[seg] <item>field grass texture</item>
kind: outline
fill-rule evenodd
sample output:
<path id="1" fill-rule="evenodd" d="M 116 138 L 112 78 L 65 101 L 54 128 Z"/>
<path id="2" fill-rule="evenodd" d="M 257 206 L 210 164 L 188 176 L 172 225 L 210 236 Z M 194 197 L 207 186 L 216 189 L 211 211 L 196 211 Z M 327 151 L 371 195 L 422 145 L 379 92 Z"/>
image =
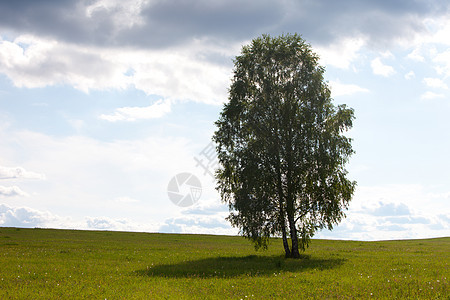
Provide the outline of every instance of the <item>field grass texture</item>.
<path id="1" fill-rule="evenodd" d="M 346 298 L 450 299 L 449 286 L 450 238 L 371 242 L 323 240 L 314 240 L 301 259 L 285 259 L 280 239 L 273 239 L 267 251 L 255 251 L 251 243 L 241 237 L 223 236 L 139 233 L 127 232 L 89 231 L 38 229 L 0 228 L 0 299 L 218 299 L 283 299 L 298 298 L 303 299 Z"/>

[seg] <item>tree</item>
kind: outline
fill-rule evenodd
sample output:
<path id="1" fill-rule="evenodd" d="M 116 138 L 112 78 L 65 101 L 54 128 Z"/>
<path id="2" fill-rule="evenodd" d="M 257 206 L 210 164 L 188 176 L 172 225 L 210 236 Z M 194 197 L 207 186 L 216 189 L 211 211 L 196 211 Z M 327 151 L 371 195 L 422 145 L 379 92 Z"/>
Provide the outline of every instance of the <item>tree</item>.
<path id="1" fill-rule="evenodd" d="M 298 258 L 316 231 L 325 228 L 330 230 L 345 216 L 344 212 L 353 194 L 356 184 L 346 178 L 347 173 L 345 166 L 353 152 L 350 139 L 343 134 L 351 128 L 354 117 L 353 110 L 344 105 L 334 106 L 329 88 L 323 77 L 325 69 L 318 64 L 319 58 L 299 35 L 288 34 L 277 37 L 267 35 L 254 39 L 251 44 L 242 48 L 241 54 L 235 58 L 234 75 L 229 91 L 229 100 L 223 107 L 213 139 L 216 143 L 220 168 L 216 172 L 217 187 L 223 201 L 229 205 L 230 213 L 227 219 L 236 227 L 240 228 L 240 233 L 254 242 L 256 248 L 267 248 L 270 236 L 282 236 L 286 257 Z"/>

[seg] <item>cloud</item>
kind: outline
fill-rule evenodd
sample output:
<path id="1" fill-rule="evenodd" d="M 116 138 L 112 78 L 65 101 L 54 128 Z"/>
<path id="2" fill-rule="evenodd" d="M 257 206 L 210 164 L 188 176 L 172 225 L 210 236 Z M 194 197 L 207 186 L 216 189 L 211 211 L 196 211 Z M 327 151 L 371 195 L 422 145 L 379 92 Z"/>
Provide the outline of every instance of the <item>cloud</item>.
<path id="1" fill-rule="evenodd" d="M 437 44 L 450 45 L 450 21 L 448 17 L 448 6 L 443 15 L 433 17 L 425 18 L 423 22 L 427 29 L 429 33 L 429 35 L 424 36 L 422 42 L 426 43 Z"/>
<path id="2" fill-rule="evenodd" d="M 198 37 L 202 38 L 207 37 L 218 37 L 231 42 L 246 39 L 250 36 L 260 34 L 263 28 L 270 28 L 279 22 L 283 17 L 285 8 L 283 4 L 279 5 L 274 5 L 272 1 L 265 0 L 259 1 L 249 1 L 243 2 L 238 0 L 218 1 L 199 0 L 194 3 L 187 1 L 169 2 L 171 1 L 153 1 L 141 12 L 147 22 L 144 30 L 150 31 L 153 41 L 159 44 L 176 43 Z"/>
<path id="3" fill-rule="evenodd" d="M 67 217 L 63 217 L 50 213 L 52 212 L 38 210 L 27 207 L 11 207 L 4 204 L 0 204 L 0 226 L 9 227 L 36 228 L 34 227 L 47 228 L 74 229 L 87 230 L 105 230 L 128 231 L 154 232 L 161 226 L 160 224 L 148 222 L 139 224 L 125 219 L 117 219 L 105 217 L 87 217 L 77 220 Z"/>
<path id="4" fill-rule="evenodd" d="M 282 6 L 266 0 L 242 2 L 237 0 L 221 1 L 213 1 L 201 0 L 192 3 L 188 1 L 150 1 L 140 0 L 102 1 L 59 1 L 55 3 L 47 1 L 42 1 L 38 4 L 32 1 L 21 3 L 0 4 L 0 27 L 23 32 L 49 37 L 69 43 L 114 47 L 120 45 L 136 47 L 143 49 L 169 47 L 182 44 L 194 38 L 211 37 L 219 36 L 231 40 L 248 35 L 258 34 L 261 27 L 270 26 L 283 17 Z"/>
<path id="5" fill-rule="evenodd" d="M 444 98 L 445 96 L 444 94 L 440 93 L 436 93 L 429 91 L 428 91 L 421 95 L 421 99 L 426 100 L 436 99 L 440 98 Z"/>
<path id="6" fill-rule="evenodd" d="M 160 118 L 170 112 L 171 108 L 171 102 L 167 100 L 158 100 L 153 104 L 149 106 L 145 107 L 124 107 L 116 109 L 114 113 L 109 115 L 103 114 L 98 118 L 112 122 L 121 121 L 134 121 L 144 119 L 149 119 Z"/>
<path id="7" fill-rule="evenodd" d="M 141 11 L 148 1 L 144 0 L 101 0 L 99 1 L 91 2 L 91 4 L 86 6 L 85 11 L 85 17 L 88 19 L 94 19 L 103 16 L 103 17 L 108 16 L 112 23 L 111 26 L 118 30 L 129 29 L 143 25 L 145 23 L 141 15 Z"/>
<path id="8" fill-rule="evenodd" d="M 225 219 L 229 214 L 228 206 L 218 201 L 216 192 L 216 195 L 210 199 L 212 201 L 200 201 L 193 206 L 182 209 L 179 215 L 165 219 L 158 231 L 166 233 L 186 233 L 209 234 L 234 235 L 238 235 L 238 229 L 232 227 L 230 223 Z"/>
<path id="9" fill-rule="evenodd" d="M 422 214 L 415 212 L 408 206 L 404 204 L 388 203 L 382 202 L 376 209 L 365 209 L 357 211 L 351 209 L 347 214 L 347 218 L 335 227 L 332 232 L 323 230 L 316 237 L 321 238 L 364 240 L 380 240 L 401 239 L 442 237 L 450 235 L 450 227 L 445 215 Z"/>
<path id="10" fill-rule="evenodd" d="M 380 202 L 378 207 L 374 209 L 368 211 L 369 214 L 376 216 L 393 216 L 410 215 L 411 211 L 409 210 L 408 206 L 402 203 L 397 204 L 393 203 L 386 203 Z"/>
<path id="11" fill-rule="evenodd" d="M 202 206 L 198 205 L 197 206 L 188 208 L 183 211 L 183 215 L 218 215 L 223 216 L 228 214 L 228 208 L 226 204 L 210 203 L 207 204 Z"/>
<path id="12" fill-rule="evenodd" d="M 29 195 L 29 194 L 21 190 L 19 187 L 15 186 L 8 187 L 2 186 L 0 186 L 0 196 L 3 197 L 13 197 L 17 196 L 28 197 Z"/>
<path id="13" fill-rule="evenodd" d="M 379 49 L 403 41 L 409 45 L 415 36 L 428 34 L 430 24 L 423 20 L 434 19 L 444 20 L 450 4 L 434 1 L 405 3 L 399 0 L 394 3 L 350 0 L 338 4 L 327 1 L 283 1 L 275 3 L 271 1 L 212 1 L 200 0 L 193 3 L 186 1 L 151 1 L 141 0 L 99 1 L 38 1 L 13 1 L 0 3 L 0 30 L 13 39 L 0 40 L 0 70 L 18 87 L 34 88 L 61 85 L 68 85 L 82 91 L 135 88 L 164 99 L 187 100 L 212 104 L 222 104 L 227 98 L 227 91 L 230 81 L 233 56 L 238 54 L 241 46 L 262 33 L 278 34 L 299 31 L 310 42 L 320 55 L 323 64 L 347 70 L 358 58 L 363 47 Z M 390 76 L 394 71 L 392 67 L 382 64 L 380 59 L 375 59 L 372 63 L 375 75 Z M 112 119 L 126 119 L 127 113 L 117 111 L 117 115 L 104 114 Z M 445 57 L 436 57 L 437 61 L 441 61 L 441 72 L 446 72 Z M 443 21 L 434 26 L 446 26 Z"/>
<path id="14" fill-rule="evenodd" d="M 335 97 L 343 96 L 348 95 L 352 95 L 356 93 L 366 93 L 370 91 L 367 89 L 354 84 L 344 84 L 339 81 L 330 81 L 329 83 L 331 87 L 332 96 Z"/>
<path id="15" fill-rule="evenodd" d="M 20 35 L 13 41 L 5 41 L 0 40 L 0 68 L 4 74 L 10 78 L 17 87 L 35 88 L 56 85 L 62 85 L 67 84 L 87 93 L 90 89 L 105 89 L 113 86 L 117 89 L 123 89 L 129 86 L 131 80 L 125 74 L 128 69 L 126 65 L 121 65 L 114 62 L 106 53 L 97 49 L 89 48 L 85 48 L 75 45 L 71 45 L 44 38 L 28 35 Z"/>
<path id="16" fill-rule="evenodd" d="M 43 174 L 27 171 L 24 168 L 20 167 L 6 167 L 0 166 L 0 179 L 14 179 L 18 178 L 25 179 L 39 179 L 43 180 L 46 179 L 45 175 Z"/>
<path id="17" fill-rule="evenodd" d="M 425 60 L 424 55 L 423 57 L 420 53 L 420 49 L 414 49 L 412 52 L 407 55 L 407 59 L 408 58 L 415 61 L 422 62 Z"/>
<path id="18" fill-rule="evenodd" d="M 315 49 L 320 57 L 321 64 L 326 65 L 330 65 L 342 69 L 348 69 L 353 61 L 355 61 L 359 56 L 359 52 L 366 43 L 363 38 L 346 38 L 337 41 L 333 44 L 324 46 L 319 46 Z"/>
<path id="19" fill-rule="evenodd" d="M 185 45 L 182 50 L 175 49 L 149 50 L 102 48 L 74 45 L 29 35 L 22 35 L 11 41 L 0 40 L 0 70 L 18 87 L 34 88 L 61 85 L 68 85 L 87 93 L 91 90 L 124 89 L 133 87 L 148 94 L 158 95 L 165 99 L 189 100 L 211 104 L 220 104 L 226 100 L 227 87 L 231 76 L 231 59 L 227 51 L 209 44 L 207 40 L 195 40 Z M 119 116 L 126 115 L 132 110 L 131 114 L 137 114 L 138 108 L 124 108 L 123 112 L 118 112 Z M 228 63 L 217 63 L 221 58 Z"/>
<path id="20" fill-rule="evenodd" d="M 426 224 L 426 225 L 431 223 L 429 218 L 424 217 L 420 217 L 402 216 L 395 216 L 391 217 L 386 217 L 384 220 L 387 222 L 397 224 Z"/>
<path id="21" fill-rule="evenodd" d="M 44 212 L 25 207 L 20 207 L 14 208 L 0 203 L 0 225 L 7 227 L 26 227 L 30 228 L 35 227 L 44 227 L 48 224 L 54 221 L 59 218 L 55 216 L 48 212 Z"/>
<path id="22" fill-rule="evenodd" d="M 332 44 L 344 37 L 366 37 L 371 45 L 379 48 L 388 44 L 394 44 L 400 41 L 411 41 L 416 35 L 428 31 L 424 19 L 438 19 L 448 14 L 449 4 L 441 0 L 419 1 L 368 1 L 348 0 L 338 3 L 322 0 L 312 2 L 287 0 L 277 2 L 266 0 L 255 1 L 223 0 L 210 1 L 206 0 L 188 1 L 126 0 L 120 1 L 46 1 L 14 1 L 0 2 L 0 28 L 9 31 L 48 37 L 65 43 L 105 47 L 116 47 L 121 46 L 150 49 L 179 46 L 197 38 L 216 38 L 231 43 L 242 42 L 262 33 L 278 34 L 284 32 L 295 32 L 301 29 L 303 35 L 315 43 Z"/>
<path id="23" fill-rule="evenodd" d="M 447 192 L 443 193 L 431 193 L 430 196 L 432 199 L 437 199 L 435 198 L 440 199 L 438 198 L 450 199 L 450 192 Z"/>
<path id="24" fill-rule="evenodd" d="M 415 74 L 414 71 L 412 71 L 408 72 L 407 74 L 405 74 L 404 78 L 405 76 L 405 79 L 409 80 L 413 78 L 415 78 Z"/>
<path id="25" fill-rule="evenodd" d="M 158 227 L 153 225 L 145 224 L 140 224 L 134 223 L 126 219 L 115 219 L 107 217 L 86 217 L 85 220 L 87 229 L 103 230 L 124 231 L 155 231 Z"/>
<path id="26" fill-rule="evenodd" d="M 115 199 L 115 202 L 118 203 L 136 203 L 140 202 L 139 200 L 129 197 L 125 196 L 123 197 L 119 197 Z"/>
<path id="27" fill-rule="evenodd" d="M 355 69 L 358 63 L 366 59 L 362 52 L 368 48 L 374 48 L 377 54 L 387 49 L 386 45 L 407 46 L 405 53 L 412 53 L 409 45 L 416 45 L 418 36 L 430 36 L 435 31 L 441 32 L 441 43 L 449 43 L 448 32 L 441 29 L 444 23 L 423 20 L 448 20 L 448 3 L 444 1 L 363 1 L 349 0 L 338 3 L 327 1 L 235 1 L 141 1 L 137 0 L 89 1 L 5 1 L 0 3 L 0 71 L 17 86 L 27 88 L 68 85 L 82 91 L 135 88 L 156 96 L 164 102 L 145 107 L 138 107 L 134 104 L 98 113 L 120 124 L 98 123 L 116 129 L 131 125 L 118 122 L 158 117 L 170 111 L 167 100 L 177 104 L 180 99 L 219 105 L 225 99 L 232 65 L 231 59 L 248 40 L 265 32 L 272 34 L 301 30 L 301 34 L 317 49 L 325 65 L 348 70 Z M 35 170 L 44 170 L 52 182 L 33 182 L 19 187 L 27 191 L 33 191 L 34 203 L 62 206 L 84 217 L 86 209 L 94 216 L 110 216 L 115 214 L 112 206 L 120 207 L 120 213 L 140 217 L 167 218 L 177 209 L 169 206 L 165 189 L 171 176 L 192 166 L 185 162 L 191 160 L 194 141 L 178 138 L 173 139 L 152 135 L 159 129 L 152 126 L 147 131 L 150 137 L 140 140 L 120 140 L 108 141 L 79 136 L 61 137 L 48 136 L 28 131 L 10 131 L 0 134 L 0 157 L 14 165 L 27 161 L 25 167 L 34 166 Z M 411 215 L 391 216 L 374 216 L 375 210 L 400 207 L 394 196 L 401 196 L 397 189 L 393 189 L 381 199 L 372 199 L 372 206 L 349 212 L 349 223 L 342 224 L 355 236 L 381 236 L 376 231 L 377 226 L 396 226 L 401 229 L 405 221 L 423 217 L 434 226 L 444 226 L 443 219 L 430 213 L 422 217 L 414 210 L 417 204 L 410 204 L 409 199 L 402 198 L 401 202 L 408 206 Z M 409 58 L 418 60 L 432 57 L 445 84 L 449 59 L 439 46 L 433 55 L 424 47 Z M 124 228 L 132 225 L 117 218 L 96 217 L 90 220 L 91 227 Z M 367 92 L 366 88 L 353 84 L 332 82 L 334 96 Z M 194 231 L 199 225 L 188 219 L 166 222 L 185 230 Z M 388 57 L 389 53 L 379 58 L 380 75 L 389 73 Z M 119 195 L 130 195 L 130 199 L 140 199 L 139 206 L 129 200 L 114 201 Z M 208 215 L 209 210 L 192 210 L 191 215 Z M 446 96 L 430 92 L 423 95 L 424 99 Z M 74 120 L 73 125 L 79 128 L 84 124 Z M 19 154 L 16 150 L 16 144 L 22 146 Z M 86 220 L 79 227 L 88 227 Z"/>
<path id="28" fill-rule="evenodd" d="M 232 61 L 231 57 L 220 48 L 212 47 L 208 45 L 208 40 L 194 41 L 179 51 L 166 50 L 147 53 L 137 53 L 133 56 L 119 56 L 119 60 L 123 59 L 128 62 L 135 73 L 133 76 L 133 85 L 138 89 L 150 94 L 154 94 L 159 95 L 166 99 L 181 100 L 188 100 L 210 104 L 222 104 L 227 98 L 227 88 L 229 85 L 231 77 L 231 65 Z M 220 61 L 223 59 L 227 61 L 225 64 Z M 233 44 L 229 46 L 233 49 Z M 219 64 L 216 60 L 220 60 Z"/>
<path id="29" fill-rule="evenodd" d="M 392 59 L 396 57 L 388 50 L 386 51 L 385 51 L 381 53 L 380 52 L 381 57 L 386 58 L 392 58 Z"/>
<path id="30" fill-rule="evenodd" d="M 424 83 L 429 87 L 435 88 L 448 89 L 447 83 L 446 85 L 441 79 L 437 78 L 424 78 Z"/>
<path id="31" fill-rule="evenodd" d="M 73 218 L 85 217 L 87 210 L 91 216 L 113 216 L 118 213 L 123 216 L 132 216 L 133 220 L 161 222 L 167 218 L 173 216 L 177 211 L 167 196 L 167 185 L 170 179 L 179 172 L 188 171 L 200 173 L 195 166 L 194 156 L 199 150 L 189 137 L 164 136 L 165 132 L 148 132 L 146 136 L 135 139 L 99 140 L 93 138 L 80 136 L 52 136 L 30 131 L 14 130 L 12 128 L 0 130 L 0 155 L 3 161 L 13 162 L 19 160 L 24 161 L 38 169 L 45 169 L 48 180 L 44 182 L 28 181 L 16 185 L 33 196 L 33 202 L 46 207 L 59 207 L 63 205 L 65 211 L 70 211 Z M 140 200 L 139 205 L 130 201 L 114 201 L 122 196 Z M 19 158 L 15 150 L 18 143 L 21 149 Z"/>
<path id="32" fill-rule="evenodd" d="M 430 192 L 430 188 L 418 185 L 386 185 L 382 186 L 358 186 L 353 199 L 350 203 L 349 209 L 346 213 L 347 217 L 331 231 L 324 230 L 315 236 L 318 238 L 346 239 L 361 240 L 378 240 L 424 238 L 450 236 L 450 227 L 448 205 L 448 192 Z M 434 207 L 442 207 L 441 211 L 436 211 Z"/>
<path id="33" fill-rule="evenodd" d="M 166 220 L 164 224 L 158 229 L 158 232 L 167 233 L 182 233 L 205 234 L 232 235 L 237 235 L 237 229 L 231 227 L 228 221 L 226 221 L 224 217 L 216 216 L 217 215 L 209 216 L 204 215 L 202 216 L 186 216 L 174 218 L 170 218 Z"/>
<path id="34" fill-rule="evenodd" d="M 373 73 L 376 75 L 380 75 L 386 77 L 388 77 L 396 73 L 393 67 L 391 66 L 386 65 L 382 63 L 380 58 L 375 58 L 375 59 L 371 61 L 371 65 Z"/>
<path id="35" fill-rule="evenodd" d="M 368 46 L 374 49 L 384 49 L 392 45 L 409 45 L 415 41 L 418 35 L 427 34 L 427 28 L 422 21 L 427 18 L 435 18 L 446 15 L 449 4 L 438 1 L 423 2 L 419 1 L 366 1 L 348 0 L 339 2 L 321 1 L 288 1 L 285 7 L 287 16 L 284 21 L 283 28 L 301 28 L 305 36 L 314 42 L 324 44 L 332 43 L 345 37 L 365 37 Z"/>
<path id="36" fill-rule="evenodd" d="M 407 57 L 416 61 L 425 62 L 428 64 L 433 65 L 438 75 L 442 75 L 446 80 L 450 75 L 450 51 L 447 49 L 450 44 L 450 23 L 448 7 L 445 14 L 441 16 L 436 16 L 432 18 L 425 18 L 423 22 L 427 29 L 427 33 L 420 36 L 420 37 L 413 45 L 413 50 Z"/>
<path id="37" fill-rule="evenodd" d="M 436 70 L 438 74 L 442 74 L 446 76 L 446 77 L 450 77 L 450 50 L 447 50 L 447 51 L 436 54 L 434 58 L 432 59 L 435 64 L 436 64 Z"/>

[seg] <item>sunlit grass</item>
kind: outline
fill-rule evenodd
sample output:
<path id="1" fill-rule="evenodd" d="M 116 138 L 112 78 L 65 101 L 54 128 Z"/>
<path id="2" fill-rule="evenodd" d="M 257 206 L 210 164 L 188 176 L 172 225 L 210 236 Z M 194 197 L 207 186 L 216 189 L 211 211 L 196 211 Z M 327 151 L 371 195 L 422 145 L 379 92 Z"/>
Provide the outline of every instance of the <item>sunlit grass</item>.
<path id="1" fill-rule="evenodd" d="M 244 299 L 291 298 L 348 298 L 449 299 L 449 266 L 450 238 L 422 240 L 370 242 L 315 240 L 299 260 L 284 259 L 280 240 L 274 240 L 266 252 L 256 252 L 250 243 L 241 237 L 82 231 L 0 228 L 0 299 L 18 298 L 23 299 L 64 299 L 85 298 L 89 299 L 220 298 Z"/>

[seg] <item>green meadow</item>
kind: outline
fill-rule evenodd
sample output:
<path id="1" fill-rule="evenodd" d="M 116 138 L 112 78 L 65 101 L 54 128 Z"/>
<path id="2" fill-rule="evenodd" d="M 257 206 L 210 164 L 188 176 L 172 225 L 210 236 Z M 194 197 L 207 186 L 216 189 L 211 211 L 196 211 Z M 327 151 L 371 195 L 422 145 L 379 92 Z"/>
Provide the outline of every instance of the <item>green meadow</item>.
<path id="1" fill-rule="evenodd" d="M 124 232 L 0 228 L 0 299 L 216 299 L 329 298 L 449 299 L 450 259 L 450 238 L 374 242 L 315 240 L 298 260 L 284 258 L 280 240 L 274 238 L 267 251 L 255 251 L 251 243 L 241 237 L 201 235 L 162 234 Z"/>

